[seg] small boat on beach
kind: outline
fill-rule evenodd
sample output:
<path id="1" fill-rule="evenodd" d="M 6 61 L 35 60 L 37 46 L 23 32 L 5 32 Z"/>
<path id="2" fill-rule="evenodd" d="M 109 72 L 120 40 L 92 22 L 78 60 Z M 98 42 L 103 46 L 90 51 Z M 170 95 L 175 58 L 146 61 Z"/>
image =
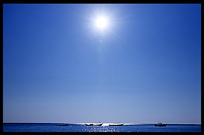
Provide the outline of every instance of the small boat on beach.
<path id="1" fill-rule="evenodd" d="M 112 123 L 114 124 L 109 124 L 109 126 L 123 126 L 123 123 Z"/>
<path id="2" fill-rule="evenodd" d="M 70 124 L 56 124 L 58 125 L 54 125 L 57 126 L 68 126 Z"/>
<path id="3" fill-rule="evenodd" d="M 157 124 L 154 125 L 157 126 L 166 126 L 168 124 L 162 124 L 161 122 Z"/>
<path id="4" fill-rule="evenodd" d="M 104 123 L 87 123 L 84 125 L 89 126 L 100 126 Z"/>

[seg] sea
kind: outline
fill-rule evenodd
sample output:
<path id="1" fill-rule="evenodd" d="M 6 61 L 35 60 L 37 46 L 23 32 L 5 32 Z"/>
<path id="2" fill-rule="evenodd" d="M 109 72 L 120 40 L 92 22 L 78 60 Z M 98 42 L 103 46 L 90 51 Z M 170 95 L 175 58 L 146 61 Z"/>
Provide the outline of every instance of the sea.
<path id="1" fill-rule="evenodd" d="M 168 124 L 164 127 L 153 126 L 155 125 L 153 124 L 125 124 L 122 126 L 106 126 L 109 124 L 102 126 L 86 126 L 83 124 L 67 123 L 65 123 L 69 125 L 65 126 L 55 126 L 63 123 L 3 123 L 3 132 L 201 132 L 201 125 L 189 125 L 181 124 L 183 125 L 175 124 Z"/>

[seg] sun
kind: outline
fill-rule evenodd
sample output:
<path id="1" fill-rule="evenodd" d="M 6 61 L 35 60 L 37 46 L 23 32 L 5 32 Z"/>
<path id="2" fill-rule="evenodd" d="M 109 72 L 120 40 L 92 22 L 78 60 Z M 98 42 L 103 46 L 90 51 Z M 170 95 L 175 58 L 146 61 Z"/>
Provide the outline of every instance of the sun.
<path id="1" fill-rule="evenodd" d="M 96 28 L 98 28 L 100 30 L 104 30 L 108 28 L 108 18 L 107 18 L 103 16 L 98 16 L 95 21 Z"/>

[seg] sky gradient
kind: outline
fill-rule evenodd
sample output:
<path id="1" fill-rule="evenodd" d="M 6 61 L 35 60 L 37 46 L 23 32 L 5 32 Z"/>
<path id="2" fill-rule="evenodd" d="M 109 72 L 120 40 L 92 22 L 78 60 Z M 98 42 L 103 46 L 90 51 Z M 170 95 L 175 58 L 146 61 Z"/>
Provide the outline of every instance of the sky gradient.
<path id="1" fill-rule="evenodd" d="M 108 5 L 104 4 L 3 4 L 3 122 L 71 122 L 75 123 L 96 122 L 152 123 L 156 123 L 159 121 L 165 123 L 201 123 L 201 4 L 112 4 Z M 94 24 L 95 19 L 100 13 L 109 18 L 109 26 L 103 31 L 97 29 Z"/>

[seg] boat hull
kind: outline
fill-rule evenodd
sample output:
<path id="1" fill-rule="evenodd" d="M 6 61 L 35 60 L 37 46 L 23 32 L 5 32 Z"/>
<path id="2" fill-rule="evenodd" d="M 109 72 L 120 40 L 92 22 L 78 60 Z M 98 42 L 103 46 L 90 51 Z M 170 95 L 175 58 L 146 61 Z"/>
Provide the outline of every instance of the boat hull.
<path id="1" fill-rule="evenodd" d="M 109 126 L 123 126 L 123 124 L 109 124 Z"/>
<path id="2" fill-rule="evenodd" d="M 54 125 L 57 126 L 68 126 L 68 124 L 57 124 L 59 125 Z"/>
<path id="3" fill-rule="evenodd" d="M 155 124 L 155 126 L 158 126 L 163 127 L 167 125 L 168 124 Z"/>
<path id="4" fill-rule="evenodd" d="M 84 124 L 87 126 L 102 126 L 102 123 L 98 124 Z"/>

